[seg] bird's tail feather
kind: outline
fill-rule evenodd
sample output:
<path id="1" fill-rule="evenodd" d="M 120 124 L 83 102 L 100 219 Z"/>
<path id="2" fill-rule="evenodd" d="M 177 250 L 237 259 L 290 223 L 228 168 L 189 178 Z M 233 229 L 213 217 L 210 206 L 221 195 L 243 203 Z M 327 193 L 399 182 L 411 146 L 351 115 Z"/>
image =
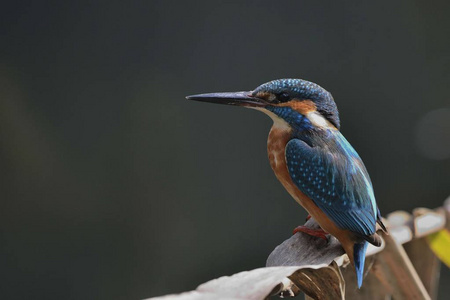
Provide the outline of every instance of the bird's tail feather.
<path id="1" fill-rule="evenodd" d="M 357 280 L 358 288 L 360 288 L 362 284 L 363 279 L 364 267 L 366 250 L 368 246 L 368 242 L 364 240 L 364 242 L 354 244 L 353 254 L 354 258 L 354 263 L 356 271 Z"/>

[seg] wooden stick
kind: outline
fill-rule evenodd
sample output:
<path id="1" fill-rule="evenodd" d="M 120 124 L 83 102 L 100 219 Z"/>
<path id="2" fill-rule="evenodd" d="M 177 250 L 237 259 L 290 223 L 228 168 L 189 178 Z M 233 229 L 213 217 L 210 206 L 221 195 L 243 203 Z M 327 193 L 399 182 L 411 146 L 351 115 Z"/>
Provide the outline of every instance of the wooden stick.
<path id="1" fill-rule="evenodd" d="M 385 249 L 377 255 L 377 263 L 374 267 L 373 270 L 376 276 L 383 282 L 387 282 L 393 295 L 395 299 L 415 299 L 426 300 L 431 299 L 412 264 L 403 247 L 396 242 L 391 236 L 381 233 L 386 243 Z"/>
<path id="2" fill-rule="evenodd" d="M 416 239 L 404 245 L 405 250 L 415 269 L 428 293 L 432 299 L 437 299 L 438 288 L 440 268 L 441 264 L 439 260 L 430 248 L 427 242 L 425 237 Z"/>

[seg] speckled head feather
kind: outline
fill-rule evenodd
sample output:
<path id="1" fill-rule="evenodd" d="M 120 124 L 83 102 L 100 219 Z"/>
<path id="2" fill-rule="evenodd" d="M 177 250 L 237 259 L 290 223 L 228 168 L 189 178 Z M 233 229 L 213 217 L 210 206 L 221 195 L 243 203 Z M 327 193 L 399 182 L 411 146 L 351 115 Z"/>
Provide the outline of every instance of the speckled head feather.
<path id="1" fill-rule="evenodd" d="M 336 128 L 340 129 L 340 121 L 337 107 L 331 94 L 319 85 L 302 79 L 278 79 L 262 84 L 253 91 L 252 95 L 255 96 L 259 93 L 270 93 L 276 95 L 287 93 L 291 99 L 306 100 L 312 100 L 317 107 L 317 111 L 333 124 Z"/>

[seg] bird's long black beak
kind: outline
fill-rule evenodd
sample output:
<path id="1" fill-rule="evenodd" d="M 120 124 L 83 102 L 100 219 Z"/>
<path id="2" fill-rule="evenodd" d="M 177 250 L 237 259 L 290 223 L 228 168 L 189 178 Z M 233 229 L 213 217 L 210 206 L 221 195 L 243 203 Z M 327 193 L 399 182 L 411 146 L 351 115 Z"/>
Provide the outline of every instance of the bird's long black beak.
<path id="1" fill-rule="evenodd" d="M 220 104 L 234 105 L 238 106 L 255 107 L 262 107 L 268 104 L 264 100 L 259 98 L 253 97 L 251 91 L 246 91 L 242 92 L 232 92 L 214 93 L 202 94 L 187 96 L 186 99 L 204 102 L 208 102 Z"/>

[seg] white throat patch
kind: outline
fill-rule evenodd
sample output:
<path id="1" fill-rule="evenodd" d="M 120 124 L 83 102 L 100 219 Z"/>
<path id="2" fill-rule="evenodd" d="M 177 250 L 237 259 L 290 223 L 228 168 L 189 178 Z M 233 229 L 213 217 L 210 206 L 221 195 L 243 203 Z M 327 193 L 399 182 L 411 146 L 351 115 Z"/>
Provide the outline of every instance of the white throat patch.
<path id="1" fill-rule="evenodd" d="M 289 130 L 291 129 L 288 123 L 284 120 L 272 112 L 266 109 L 255 107 L 250 107 L 250 108 L 261 111 L 262 112 L 269 116 L 273 121 L 274 122 L 273 127 L 277 127 L 277 128 L 285 130 Z"/>

